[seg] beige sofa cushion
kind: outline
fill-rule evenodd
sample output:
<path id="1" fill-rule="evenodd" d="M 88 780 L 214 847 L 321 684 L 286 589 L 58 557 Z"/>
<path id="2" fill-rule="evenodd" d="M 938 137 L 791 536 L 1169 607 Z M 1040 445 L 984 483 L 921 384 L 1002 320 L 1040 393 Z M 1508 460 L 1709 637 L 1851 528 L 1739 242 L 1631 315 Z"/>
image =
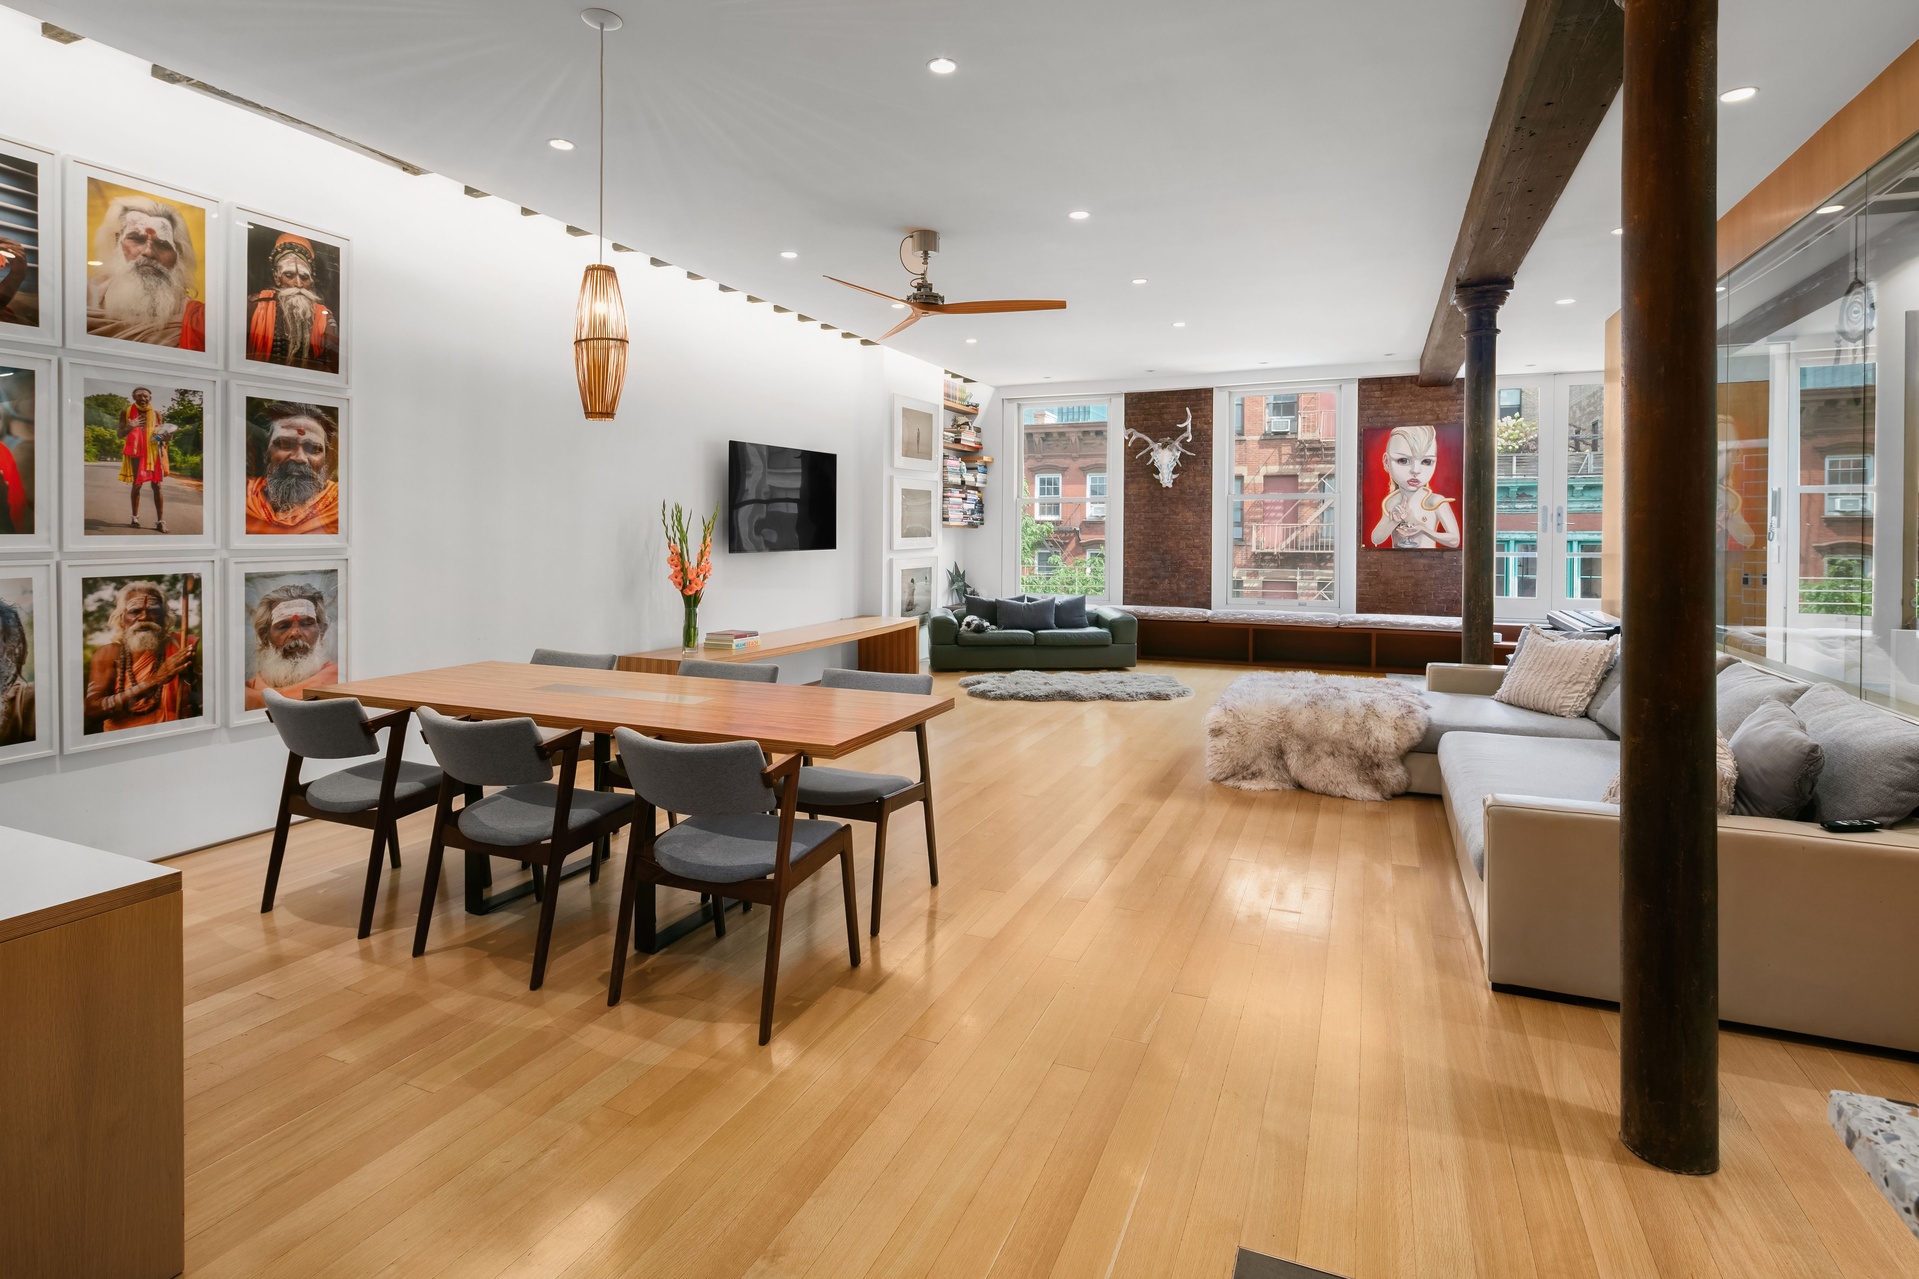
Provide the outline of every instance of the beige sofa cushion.
<path id="1" fill-rule="evenodd" d="M 1582 716 L 1560 717 L 1503 703 L 1490 696 L 1471 694 L 1436 692 L 1428 690 L 1423 695 L 1429 710 L 1428 728 L 1415 751 L 1435 752 L 1446 734 L 1454 732 L 1492 733 L 1528 737 L 1586 740 L 1609 740 L 1603 726 Z"/>
<path id="2" fill-rule="evenodd" d="M 1555 633 L 1530 627 L 1510 662 L 1510 671 L 1494 696 L 1501 702 L 1561 717 L 1583 716 L 1619 651 L 1616 639 L 1600 643 L 1582 639 L 1562 638 Z"/>
<path id="3" fill-rule="evenodd" d="M 1543 798 L 1598 802 L 1618 768 L 1619 744 L 1616 740 L 1551 739 L 1472 732 L 1456 732 L 1446 735 L 1438 745 L 1439 762 L 1461 849 L 1477 874 L 1484 875 L 1484 800 L 1490 794 L 1531 795 Z"/>

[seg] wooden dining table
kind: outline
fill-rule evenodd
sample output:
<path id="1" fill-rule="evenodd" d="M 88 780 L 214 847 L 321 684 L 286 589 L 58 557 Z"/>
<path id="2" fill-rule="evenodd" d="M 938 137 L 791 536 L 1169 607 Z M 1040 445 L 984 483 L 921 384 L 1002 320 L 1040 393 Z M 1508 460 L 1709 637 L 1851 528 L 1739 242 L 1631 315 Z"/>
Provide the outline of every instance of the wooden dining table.
<path id="1" fill-rule="evenodd" d="M 607 741 L 618 727 L 661 739 L 688 742 L 752 740 L 771 754 L 797 753 L 824 759 L 841 757 L 952 710 L 951 696 L 901 694 L 789 684 L 764 684 L 626 671 L 609 671 L 494 661 L 465 664 L 306 689 L 307 699 L 352 698 L 378 709 L 431 707 L 441 714 L 485 719 L 525 717 L 551 729 L 582 728 L 595 735 L 595 787 L 605 787 Z M 705 906 L 664 928 L 657 927 L 652 888 L 646 885 L 637 901 L 636 939 L 649 954 L 711 920 L 712 905 Z M 492 894 L 489 856 L 467 852 L 465 904 L 469 913 L 482 914 L 532 890 L 530 883 L 508 893 Z M 655 822 L 654 808 L 641 798 L 639 821 Z"/>

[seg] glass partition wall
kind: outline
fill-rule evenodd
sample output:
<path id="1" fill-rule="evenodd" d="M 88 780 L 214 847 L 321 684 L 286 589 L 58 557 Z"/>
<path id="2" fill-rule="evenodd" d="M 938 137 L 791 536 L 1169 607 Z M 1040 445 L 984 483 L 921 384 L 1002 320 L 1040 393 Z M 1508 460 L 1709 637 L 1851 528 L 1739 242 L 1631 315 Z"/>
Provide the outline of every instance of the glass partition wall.
<path id="1" fill-rule="evenodd" d="M 1717 614 L 1721 647 L 1913 712 L 1919 709 L 1919 634 L 1914 628 L 1913 440 L 1919 429 L 1919 138 L 1914 139 L 1721 281 L 1718 414 Z"/>
<path id="2" fill-rule="evenodd" d="M 1502 378 L 1496 391 L 1495 590 L 1497 615 L 1502 618 L 1543 617 L 1549 609 L 1598 607 L 1605 465 L 1603 446 L 1603 377 L 1599 372 Z"/>

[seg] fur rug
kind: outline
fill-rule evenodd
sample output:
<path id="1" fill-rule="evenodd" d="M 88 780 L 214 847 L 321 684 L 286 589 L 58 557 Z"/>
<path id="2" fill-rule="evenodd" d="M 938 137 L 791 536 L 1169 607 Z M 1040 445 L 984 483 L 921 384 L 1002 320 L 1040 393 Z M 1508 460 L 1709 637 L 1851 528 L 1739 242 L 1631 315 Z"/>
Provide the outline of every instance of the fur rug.
<path id="1" fill-rule="evenodd" d="M 1422 738 L 1430 718 L 1418 687 L 1400 680 L 1314 674 L 1309 672 L 1261 672 L 1243 676 L 1230 685 L 1206 716 L 1205 769 L 1210 780 L 1245 790 L 1304 789 L 1322 794 L 1360 800 L 1382 800 L 1406 791 L 1408 776 L 1401 757 Z"/>
<path id="2" fill-rule="evenodd" d="M 995 700 L 1064 701 L 1123 701 L 1168 700 L 1192 696 L 1193 690 L 1167 675 L 1120 672 L 1012 671 L 965 676 L 958 682 L 971 696 Z"/>

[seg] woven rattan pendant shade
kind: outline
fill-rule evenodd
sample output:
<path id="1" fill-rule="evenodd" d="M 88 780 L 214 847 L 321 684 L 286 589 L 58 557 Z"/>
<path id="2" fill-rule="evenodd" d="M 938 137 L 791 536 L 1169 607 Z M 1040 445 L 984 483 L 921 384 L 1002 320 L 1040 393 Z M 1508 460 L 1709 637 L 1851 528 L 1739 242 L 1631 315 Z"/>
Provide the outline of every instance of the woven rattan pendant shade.
<path id="1" fill-rule="evenodd" d="M 612 420 L 616 415 L 625 376 L 628 341 L 627 321 L 617 275 L 612 265 L 597 263 L 585 267 L 577 308 L 574 345 L 577 378 L 585 417 L 589 420 Z"/>

